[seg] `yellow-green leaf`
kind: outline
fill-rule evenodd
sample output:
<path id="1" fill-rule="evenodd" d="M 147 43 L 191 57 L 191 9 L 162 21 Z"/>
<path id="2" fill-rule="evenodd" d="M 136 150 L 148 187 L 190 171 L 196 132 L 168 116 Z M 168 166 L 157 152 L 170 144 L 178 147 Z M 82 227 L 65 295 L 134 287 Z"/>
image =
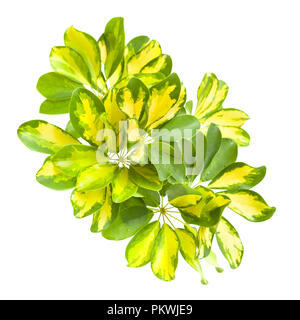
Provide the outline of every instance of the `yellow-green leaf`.
<path id="1" fill-rule="evenodd" d="M 129 243 L 126 248 L 126 253 L 125 251 L 126 258 L 128 262 L 128 266 L 133 267 L 140 267 L 146 265 L 151 259 L 152 250 L 158 233 L 160 229 L 160 225 L 159 221 L 154 221 L 146 226 L 137 233 Z"/>
<path id="2" fill-rule="evenodd" d="M 228 126 L 219 126 L 219 128 L 221 132 L 223 138 L 229 138 L 233 140 L 240 146 L 248 146 L 250 142 L 250 137 L 248 133 L 243 129 L 238 127 Z"/>
<path id="3" fill-rule="evenodd" d="M 112 198 L 114 202 L 119 203 L 124 201 L 128 199 L 134 195 L 137 191 L 138 190 L 138 186 L 132 182 L 129 178 L 129 172 L 127 168 L 123 167 L 124 168 L 119 169 L 115 176 L 115 177 L 112 183 Z"/>
<path id="4" fill-rule="evenodd" d="M 168 112 L 159 119 L 150 125 L 149 130 L 157 127 L 169 120 L 173 118 L 176 114 L 184 106 L 186 99 L 186 90 L 182 83 L 181 82 L 181 86 L 179 96 L 177 101 Z"/>
<path id="5" fill-rule="evenodd" d="M 208 115 L 205 119 L 205 125 L 210 125 L 208 124 L 213 123 L 219 126 L 228 126 L 241 127 L 249 118 L 249 116 L 244 112 L 240 110 L 232 108 L 228 108 L 226 109 L 222 109 L 213 113 Z"/>
<path id="6" fill-rule="evenodd" d="M 224 270 L 220 267 L 219 266 L 217 261 L 217 257 L 215 253 L 212 251 L 210 251 L 208 256 L 205 258 L 206 262 L 215 267 L 216 271 L 220 273 L 222 273 Z"/>
<path id="7" fill-rule="evenodd" d="M 78 218 L 82 218 L 90 215 L 94 213 L 100 209 L 104 203 L 105 201 L 105 189 L 100 190 L 81 192 L 74 190 L 71 195 L 71 201 L 74 211 L 74 216 Z"/>
<path id="8" fill-rule="evenodd" d="M 71 27 L 66 30 L 64 37 L 64 41 L 66 46 L 71 48 L 77 51 L 81 56 L 88 67 L 93 82 L 96 83 L 98 77 L 101 72 L 100 55 L 100 51 L 98 45 L 96 41 L 93 37 L 88 34 L 75 29 L 72 25 Z"/>
<path id="9" fill-rule="evenodd" d="M 43 75 L 39 78 L 37 85 L 37 90 L 46 98 L 52 101 L 70 99 L 74 90 L 79 87 L 83 87 L 80 83 L 73 81 L 63 75 L 54 72 L 50 72 Z"/>
<path id="10" fill-rule="evenodd" d="M 54 165 L 52 161 L 51 157 L 48 157 L 39 171 L 37 172 L 36 177 L 37 181 L 41 184 L 49 188 L 56 190 L 65 190 L 70 189 L 74 187 L 76 182 L 76 178 L 68 176 L 63 173 L 57 168 Z"/>
<path id="11" fill-rule="evenodd" d="M 251 190 L 242 190 L 238 191 L 226 191 L 221 193 L 228 197 L 229 197 L 231 201 L 228 207 L 246 219 L 253 222 L 261 222 L 266 220 L 272 217 L 276 209 L 277 208 L 268 206 L 264 199 L 257 193 Z"/>
<path id="12" fill-rule="evenodd" d="M 108 164 L 104 165 L 96 164 L 92 166 L 81 172 L 78 176 L 76 186 L 76 190 L 80 192 L 85 191 L 102 189 L 112 182 L 116 168 L 118 168 L 114 165 Z"/>
<path id="13" fill-rule="evenodd" d="M 45 121 L 41 120 L 32 120 L 22 124 L 19 128 L 17 132 L 18 136 L 25 146 L 34 151 L 40 152 L 48 154 L 52 154 L 56 152 L 63 147 L 67 145 L 74 144 L 80 144 L 80 142 L 68 133 L 60 128 Z"/>
<path id="14" fill-rule="evenodd" d="M 232 164 L 227 167 L 222 171 L 210 182 L 209 187 L 213 189 L 249 189 L 256 185 L 264 178 L 266 171 L 266 167 L 262 166 L 257 168 L 252 167 L 244 163 L 240 162 L 237 162 Z"/>
<path id="15" fill-rule="evenodd" d="M 171 73 L 172 67 L 172 61 L 170 56 L 165 54 L 158 57 L 151 61 L 146 65 L 142 68 L 141 73 L 155 73 L 160 72 L 167 76 Z"/>
<path id="16" fill-rule="evenodd" d="M 90 85 L 91 80 L 91 76 L 88 67 L 84 61 L 82 57 L 78 52 L 71 48 L 65 47 L 53 47 L 50 54 L 50 62 L 52 67 L 54 71 L 63 75 L 64 75 L 72 80 L 88 85 Z"/>
<path id="17" fill-rule="evenodd" d="M 112 206 L 111 195 L 111 191 L 110 186 L 106 187 L 108 188 L 102 189 L 105 190 L 105 201 L 101 208 L 93 214 L 93 219 L 91 227 L 91 232 L 96 233 L 100 232 L 108 227 L 111 223 L 115 215 L 115 213 Z"/>
<path id="18" fill-rule="evenodd" d="M 180 94 L 181 88 L 181 84 L 177 74 L 173 73 L 168 77 L 164 80 L 154 86 L 150 88 L 149 111 L 148 120 L 146 126 L 150 128 L 154 127 L 153 123 L 160 119 L 168 113 L 177 102 Z"/>
<path id="19" fill-rule="evenodd" d="M 130 58 L 136 54 L 146 46 L 150 41 L 150 39 L 146 36 L 138 36 L 129 41 L 125 48 L 124 55 L 124 56 L 126 63 Z"/>
<path id="20" fill-rule="evenodd" d="M 151 260 L 151 267 L 153 272 L 158 278 L 162 280 L 169 281 L 174 279 L 178 261 L 178 257 L 179 243 L 178 238 L 175 232 L 168 224 L 164 224 L 161 229 L 157 237 L 153 248 Z"/>
<path id="21" fill-rule="evenodd" d="M 102 42 L 102 47 L 105 43 L 105 74 L 108 79 L 114 72 L 121 61 L 124 53 L 125 45 L 124 21 L 123 17 L 115 17 L 110 20 L 107 24 L 104 32 L 102 36 L 100 37 L 99 42 Z M 101 49 L 101 54 L 103 51 Z"/>
<path id="22" fill-rule="evenodd" d="M 157 41 L 153 40 L 152 40 L 141 50 L 130 58 L 127 64 L 127 70 L 128 74 L 133 74 L 140 73 L 143 67 L 147 65 L 148 63 L 156 58 L 162 54 L 160 45 Z"/>
<path id="23" fill-rule="evenodd" d="M 222 217 L 217 227 L 216 235 L 218 244 L 221 251 L 229 263 L 232 269 L 236 268 L 240 265 L 243 255 L 244 250 L 243 245 L 240 239 L 239 235 L 233 226 L 223 217 Z"/>
<path id="24" fill-rule="evenodd" d="M 201 119 L 210 113 L 214 112 L 220 108 L 227 95 L 228 91 L 228 87 L 224 81 L 218 80 L 215 74 L 211 73 L 206 73 L 198 89 L 197 95 L 198 101 L 195 113 L 195 115 L 201 122 Z"/>
<path id="25" fill-rule="evenodd" d="M 208 256 L 211 250 L 212 243 L 214 235 L 216 231 L 216 226 L 208 227 L 200 226 L 198 232 L 199 246 L 199 250 L 198 254 L 199 260 Z"/>
<path id="26" fill-rule="evenodd" d="M 88 90 L 83 88 L 79 88 L 74 91 L 70 104 L 70 118 L 73 126 L 80 135 L 87 141 L 94 145 L 100 145 L 102 141 L 99 141 L 99 133 L 103 128 L 103 123 L 101 119 L 101 115 L 104 111 L 104 107 L 101 100 L 93 94 Z"/>
<path id="27" fill-rule="evenodd" d="M 147 103 L 149 96 L 149 92 L 147 88 L 142 81 L 136 78 L 131 78 L 128 83 L 126 87 L 121 88 L 118 93 L 116 99 L 119 107 L 129 118 L 133 118 L 139 121 L 143 115 L 145 107 Z"/>
<path id="28" fill-rule="evenodd" d="M 186 261 L 188 263 L 196 270 L 199 271 L 199 262 L 196 257 L 197 244 L 194 235 L 189 231 L 185 229 L 176 228 L 175 230 L 179 240 L 180 247 L 180 251 L 183 257 Z"/>
<path id="29" fill-rule="evenodd" d="M 50 100 L 46 99 L 48 100 L 43 101 L 41 105 L 40 106 L 39 112 L 43 114 L 53 115 L 58 114 L 62 114 L 69 113 L 69 111 L 70 99 L 58 100 Z"/>
<path id="30" fill-rule="evenodd" d="M 104 99 L 104 107 L 107 115 L 107 119 L 113 126 L 116 130 L 118 133 L 119 129 L 119 122 L 127 119 L 127 117 L 121 110 L 118 105 L 116 97 L 117 95 L 118 90 L 115 88 L 111 88 L 108 92 L 105 98 Z"/>
<path id="31" fill-rule="evenodd" d="M 162 184 L 155 169 L 152 165 L 147 165 L 143 166 L 134 166 L 130 167 L 130 171 L 129 172 L 131 181 L 133 182 L 140 187 L 156 191 L 160 190 L 162 186 Z"/>
<path id="32" fill-rule="evenodd" d="M 86 145 L 68 145 L 59 150 L 52 158 L 54 163 L 56 167 L 66 174 L 70 176 L 76 176 L 83 170 L 97 163 L 96 154 L 96 148 Z"/>

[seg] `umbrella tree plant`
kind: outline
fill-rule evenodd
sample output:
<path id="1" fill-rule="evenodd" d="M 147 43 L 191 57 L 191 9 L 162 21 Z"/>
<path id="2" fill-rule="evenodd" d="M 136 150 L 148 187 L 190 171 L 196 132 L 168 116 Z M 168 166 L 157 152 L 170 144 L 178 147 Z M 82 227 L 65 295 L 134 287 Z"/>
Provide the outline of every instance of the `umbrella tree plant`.
<path id="1" fill-rule="evenodd" d="M 40 114 L 69 114 L 69 121 L 64 130 L 43 120 L 34 120 L 23 123 L 18 130 L 18 136 L 29 149 L 49 155 L 36 175 L 37 181 L 47 187 L 57 190 L 73 189 L 71 197 L 75 217 L 82 218 L 92 216 L 91 232 L 102 232 L 103 237 L 112 240 L 122 240 L 132 237 L 126 249 L 126 258 L 130 267 L 139 267 L 151 263 L 152 271 L 158 278 L 168 281 L 174 279 L 179 252 L 188 263 L 201 274 L 202 283 L 207 283 L 203 275 L 201 264 L 204 260 L 215 267 L 218 272 L 222 271 L 217 262 L 216 254 L 211 250 L 214 238 L 232 269 L 240 265 L 244 250 L 238 232 L 222 214 L 227 207 L 251 222 L 265 221 L 273 215 L 275 208 L 269 206 L 260 195 L 251 189 L 263 179 L 266 171 L 265 167 L 255 168 L 243 162 L 236 162 L 238 146 L 248 146 L 250 139 L 248 133 L 241 127 L 249 117 L 241 110 L 222 107 L 228 91 L 228 86 L 211 73 L 205 75 L 198 89 L 196 106 L 190 101 L 186 102 L 186 89 L 176 73 L 172 73 L 172 61 L 169 55 L 163 54 L 159 43 L 144 36 L 135 37 L 125 45 L 123 18 L 112 18 L 97 42 L 92 36 L 71 27 L 64 34 L 65 45 L 52 48 L 49 60 L 54 71 L 43 75 L 38 79 L 37 90 L 47 99 L 40 105 Z"/>

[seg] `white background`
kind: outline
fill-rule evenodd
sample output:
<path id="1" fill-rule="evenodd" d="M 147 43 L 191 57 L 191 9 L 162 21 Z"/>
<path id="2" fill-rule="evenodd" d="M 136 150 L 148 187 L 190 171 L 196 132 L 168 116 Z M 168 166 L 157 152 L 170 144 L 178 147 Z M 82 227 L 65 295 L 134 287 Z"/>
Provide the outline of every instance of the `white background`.
<path id="1" fill-rule="evenodd" d="M 299 227 L 300 219 L 299 204 L 299 134 L 300 40 L 299 1 L 211 1 L 140 1 L 6 1 L 1 3 L 0 15 L 1 33 L 0 56 L 1 105 L 0 246 L 0 298 L 25 298 L 142 299 L 256 299 L 299 298 Z M 149 265 L 139 269 L 127 268 L 124 253 L 128 240 L 118 242 L 108 241 L 89 231 L 91 217 L 81 220 L 74 218 L 69 200 L 69 192 L 56 192 L 43 187 L 35 181 L 35 173 L 41 165 L 45 155 L 29 151 L 17 138 L 16 129 L 22 122 L 33 119 L 45 119 L 63 126 L 66 121 L 65 116 L 44 116 L 37 113 L 43 99 L 35 89 L 38 77 L 50 70 L 48 56 L 52 46 L 63 45 L 63 33 L 70 24 L 99 38 L 107 21 L 114 16 L 125 17 L 126 41 L 137 35 L 145 34 L 160 42 L 164 52 L 172 55 L 173 67 L 188 88 L 188 97 L 195 100 L 196 90 L 205 72 L 213 72 L 229 84 L 230 90 L 224 106 L 240 108 L 250 115 L 251 119 L 245 126 L 252 139 L 249 148 L 240 148 L 238 159 L 254 166 L 267 165 L 267 176 L 256 189 L 270 205 L 278 207 L 272 220 L 259 224 L 251 223 L 228 211 L 226 215 L 238 230 L 245 246 L 244 259 L 239 269 L 231 270 L 225 260 L 219 260 L 226 270 L 221 276 L 209 267 L 204 270 L 210 283 L 207 287 L 201 285 L 199 275 L 180 258 L 175 280 L 169 283 L 158 280 L 152 273 Z"/>

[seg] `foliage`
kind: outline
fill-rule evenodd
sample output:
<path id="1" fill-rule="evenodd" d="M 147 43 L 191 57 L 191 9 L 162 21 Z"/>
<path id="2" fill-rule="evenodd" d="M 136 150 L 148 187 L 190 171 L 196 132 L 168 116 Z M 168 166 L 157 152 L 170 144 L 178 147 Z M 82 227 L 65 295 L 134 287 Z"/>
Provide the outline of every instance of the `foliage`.
<path id="1" fill-rule="evenodd" d="M 211 72 L 205 75 L 198 89 L 196 106 L 190 101 L 186 102 L 186 89 L 177 74 L 172 72 L 172 61 L 169 55 L 163 53 L 159 43 L 144 36 L 138 36 L 125 44 L 123 18 L 112 18 L 97 42 L 92 36 L 71 27 L 64 34 L 64 45 L 51 48 L 50 61 L 53 71 L 40 76 L 36 89 L 47 99 L 40 105 L 40 113 L 54 115 L 69 114 L 69 121 L 64 130 L 43 120 L 34 120 L 23 123 L 18 130 L 19 139 L 31 150 L 47 154 L 46 160 L 36 175 L 37 181 L 46 187 L 57 190 L 72 189 L 71 201 L 76 219 L 92 216 L 91 232 L 101 232 L 104 237 L 111 240 L 122 240 L 132 237 L 126 249 L 126 258 L 130 267 L 140 267 L 150 263 L 153 272 L 158 278 L 168 281 L 174 279 L 179 253 L 190 266 L 200 273 L 202 283 L 206 284 L 201 265 L 203 260 L 221 272 L 215 253 L 211 250 L 214 238 L 231 268 L 237 268 L 241 264 L 244 248 L 238 233 L 232 224 L 222 215 L 227 207 L 249 221 L 260 222 L 269 219 L 275 212 L 260 195 L 251 189 L 264 178 L 266 171 L 264 166 L 256 168 L 242 162 L 237 162 L 238 146 L 248 146 L 250 139 L 248 133 L 240 127 L 250 118 L 244 111 L 222 107 L 228 92 L 228 86 Z M 201 165 L 196 165 L 187 158 L 189 148 L 196 159 Z M 113 144 L 113 135 L 118 145 Z M 169 162 L 163 161 L 167 157 Z"/>

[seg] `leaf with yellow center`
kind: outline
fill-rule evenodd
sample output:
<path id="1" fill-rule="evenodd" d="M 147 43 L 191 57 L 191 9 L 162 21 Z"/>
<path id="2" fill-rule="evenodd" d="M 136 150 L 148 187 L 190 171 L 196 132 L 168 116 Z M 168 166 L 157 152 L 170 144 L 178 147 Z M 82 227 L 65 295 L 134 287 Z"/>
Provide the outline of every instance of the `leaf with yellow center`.
<path id="1" fill-rule="evenodd" d="M 179 243 L 178 238 L 175 232 L 168 224 L 164 224 L 156 238 L 156 240 L 152 252 L 151 263 L 151 267 L 153 272 L 159 279 L 167 281 L 173 280 L 175 277 L 175 272 L 177 267 L 178 261 L 178 257 Z"/>
<path id="2" fill-rule="evenodd" d="M 75 90 L 72 96 L 70 107 L 70 118 L 73 126 L 78 133 L 87 141 L 94 145 L 100 145 L 101 141 L 98 140 L 99 136 L 99 132 L 103 129 L 103 123 L 101 119 L 101 115 L 104 111 L 104 107 L 101 100 L 89 91 L 86 89 L 82 89 L 80 88 Z"/>
<path id="3" fill-rule="evenodd" d="M 105 199 L 105 189 L 104 189 L 99 190 L 82 192 L 79 192 L 75 190 L 72 192 L 71 199 L 72 204 L 74 211 L 74 216 L 78 218 L 82 218 L 90 215 L 94 213 L 101 208 L 104 203 Z"/>
<path id="4" fill-rule="evenodd" d="M 31 120 L 20 125 L 17 132 L 18 136 L 25 146 L 34 151 L 50 154 L 52 154 L 56 152 L 66 145 L 75 144 L 80 144 L 80 142 L 71 135 L 62 129 L 43 120 Z"/>

